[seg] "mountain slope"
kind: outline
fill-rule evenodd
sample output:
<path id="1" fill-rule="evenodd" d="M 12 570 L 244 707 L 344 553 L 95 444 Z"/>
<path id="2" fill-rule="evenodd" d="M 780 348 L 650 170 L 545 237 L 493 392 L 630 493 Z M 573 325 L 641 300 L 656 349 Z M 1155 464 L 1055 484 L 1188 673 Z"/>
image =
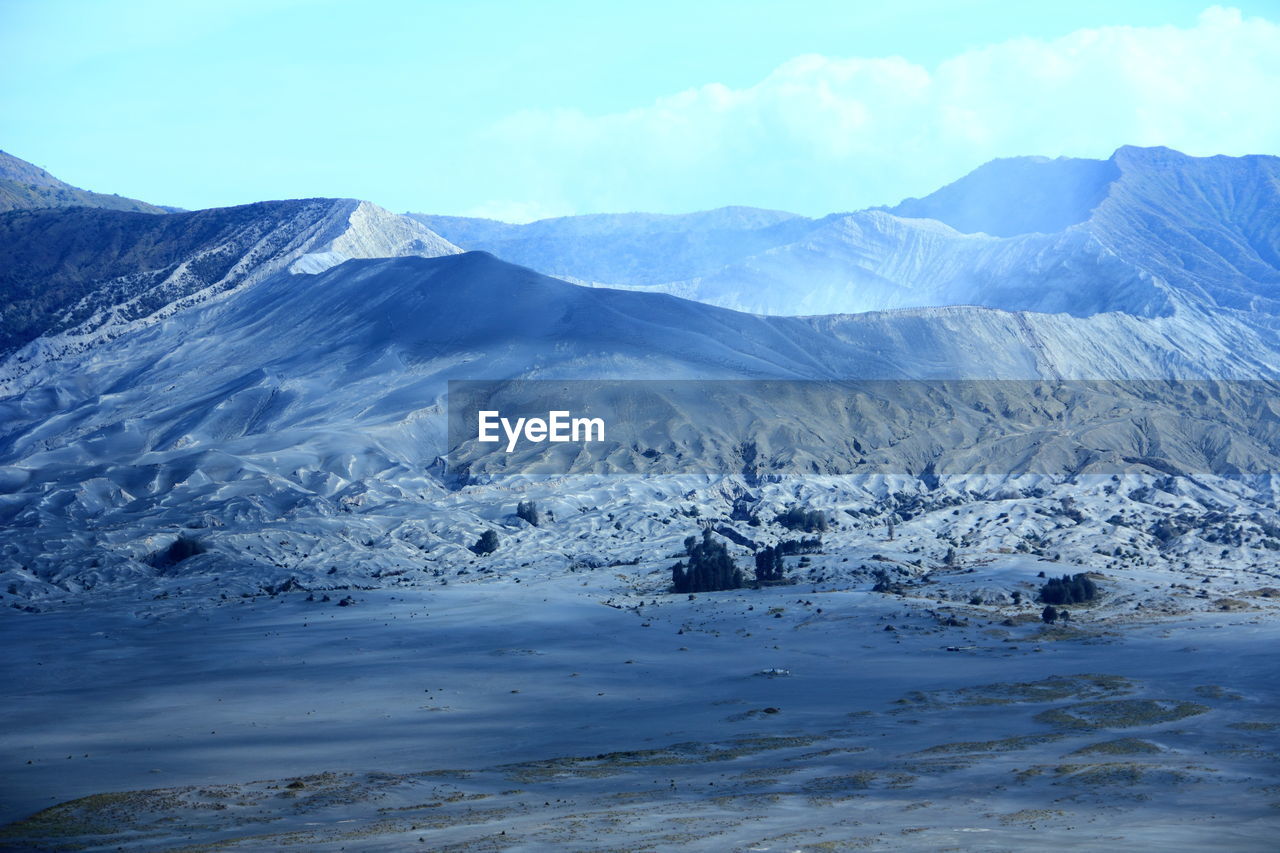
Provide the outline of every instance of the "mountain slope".
<path id="1" fill-rule="evenodd" d="M 1111 157 L 1125 178 L 1114 183 L 1109 194 L 1083 227 L 1110 253 L 1163 280 L 1196 301 L 1215 306 L 1274 315 L 1280 313 L 1280 157 L 1265 156 L 1193 158 L 1165 148 L 1148 149 L 1124 147 Z"/>
<path id="2" fill-rule="evenodd" d="M 70 207 L 87 207 L 158 214 L 169 212 L 164 208 L 133 199 L 87 191 L 68 184 L 54 177 L 44 170 L 0 150 L 0 212 L 11 210 Z"/>
<path id="3" fill-rule="evenodd" d="M 731 207 L 683 215 L 642 214 L 599 214 L 542 220 L 521 226 L 489 220 L 406 213 L 464 249 L 489 251 L 503 259 L 575 282 L 596 283 L 657 284 L 712 272 L 739 258 L 791 242 L 812 227 L 812 220 L 784 212 L 742 207 Z"/>
<path id="4" fill-rule="evenodd" d="M 968 304 L 1017 311 L 1067 313 L 1080 317 L 1116 310 L 1140 316 L 1168 315 L 1174 308 L 1174 298 L 1160 280 L 1106 248 L 1090 234 L 1077 228 L 1050 235 L 1025 235 L 1008 239 L 962 234 L 935 220 L 905 220 L 877 210 L 828 218 L 801 240 L 740 261 L 708 276 L 649 288 L 739 310 L 771 314 L 818 314 Z"/>
<path id="5" fill-rule="evenodd" d="M 851 298 L 840 276 L 857 275 L 861 301 L 912 307 L 850 315 L 760 316 L 655 292 L 575 286 L 481 253 L 459 254 L 429 230 L 362 202 L 316 199 L 165 216 L 85 210 L 11 212 L 0 216 L 8 290 L 28 300 L 27 340 L 7 359 L 0 401 L 0 579 L 42 594 L 136 581 L 146 590 L 163 576 L 255 578 L 285 570 L 315 581 L 339 569 L 352 584 L 419 564 L 425 551 L 469 561 L 480 523 L 472 510 L 456 510 L 454 489 L 479 488 L 500 504 L 515 487 L 481 458 L 471 467 L 447 467 L 447 381 L 454 379 L 661 380 L 1048 379 L 1208 379 L 1280 377 L 1280 334 L 1264 302 L 1275 237 L 1273 159 L 1196 161 L 1168 152 L 1124 149 L 1113 158 L 1121 174 L 1086 220 L 1053 234 L 965 234 L 938 220 L 904 219 L 883 211 L 757 225 L 752 212 L 719 212 L 708 221 L 754 231 L 795 227 L 805 234 L 725 269 L 754 276 L 741 291 L 727 271 L 663 288 L 726 301 L 747 293 L 805 310 Z M 1280 466 L 1274 407 L 1244 394 L 1220 406 L 1175 381 L 1136 394 L 1068 388 L 1070 419 L 1029 426 L 1019 406 L 908 382 L 916 404 L 872 394 L 874 419 L 836 399 L 761 396 L 754 386 L 721 394 L 659 395 L 649 431 L 598 456 L 577 456 L 575 473 L 676 475 L 692 459 L 731 474 L 730 492 L 798 465 L 808 475 L 864 469 L 878 452 L 911 458 L 901 475 L 1071 478 L 1095 465 L 1108 473 L 1171 455 L 1185 471 Z M 207 549 L 176 568 L 165 554 L 185 536 Z M 578 507 L 609 503 L 608 487 L 594 481 Z M 555 473 L 548 450 L 535 449 L 529 471 Z M 736 430 L 754 420 L 767 428 L 760 440 L 744 440 Z M 616 220 L 586 223 L 609 245 Z M 645 224 L 651 236 L 672 223 Z M 359 254 L 408 256 L 347 260 Z"/>
<path id="6" fill-rule="evenodd" d="M 0 574 L 11 581 L 79 588 L 136 580 L 147 585 L 168 568 L 155 560 L 183 530 L 196 529 L 210 552 L 184 565 L 183 572 L 255 572 L 285 565 L 278 541 L 305 542 L 305 554 L 288 557 L 294 574 L 320 577 L 334 564 L 362 573 L 394 570 L 430 543 L 455 542 L 440 455 L 446 451 L 446 382 L 451 379 L 768 379 L 1280 376 L 1276 337 L 1221 312 L 1201 319 L 1049 316 L 960 307 L 811 318 L 761 317 L 655 294 L 573 286 L 479 253 L 443 257 L 353 260 L 306 278 L 284 271 L 223 298 L 167 315 L 85 352 L 77 361 L 48 361 L 30 370 L 26 390 L 0 401 Z M 661 473 L 681 458 L 762 469 L 812 451 L 805 436 L 838 433 L 848 414 L 752 399 L 749 385 L 740 405 L 725 410 L 715 399 L 669 400 L 671 413 L 647 439 Z M 928 441 L 916 450 L 921 463 L 940 454 L 981 453 L 988 469 L 1014 471 L 1030 466 L 1063 475 L 1079 464 L 1073 447 L 1097 445 L 1088 418 L 1043 446 L 970 445 L 968 434 L 939 432 L 923 425 L 971 408 L 945 402 L 880 418 L 882 437 L 862 433 L 862 453 L 912 434 Z M 1134 416 L 1106 430 L 1113 454 L 1144 456 L 1163 441 L 1179 447 L 1240 446 L 1241 459 L 1260 458 L 1247 440 L 1207 438 L 1202 420 L 1147 420 Z M 775 411 L 774 442 L 751 451 L 706 425 L 753 412 Z M 629 470 L 651 464 L 642 447 L 620 448 L 605 467 Z M 814 459 L 827 467 L 857 460 Z M 429 537 L 419 529 L 423 519 L 434 519 Z"/>
<path id="7" fill-rule="evenodd" d="M 436 258 L 354 260 L 310 278 L 281 273 L 215 302 L 174 313 L 89 351 L 75 362 L 47 362 L 30 371 L 30 390 L 1 401 L 0 462 L 13 465 L 51 451 L 58 459 L 110 463 L 134 455 L 219 447 L 259 435 L 270 446 L 288 446 L 290 431 L 374 434 L 385 427 L 405 440 L 428 430 L 436 439 L 416 446 L 405 462 L 422 466 L 442 451 L 443 423 L 419 415 L 439 410 L 448 379 L 1026 379 L 1271 378 L 1280 376 L 1280 342 L 1272 331 L 1247 327 L 1229 314 L 1213 314 L 1193 323 L 1179 317 L 1143 319 L 1117 313 L 1088 319 L 958 307 L 805 318 L 767 317 L 735 312 L 663 295 L 574 286 L 477 252 Z M 129 434 L 127 454 L 102 437 Z"/>
<path id="8" fill-rule="evenodd" d="M 0 215 L 0 289 L 9 304 L 0 319 L 0 356 L 9 356 L 0 368 L 0 389 L 20 380 L 35 364 L 77 353 L 100 341 L 236 288 L 252 285 L 286 269 L 299 273 L 316 273 L 352 257 L 437 256 L 459 250 L 424 227 L 368 203 L 354 200 L 305 199 L 157 216 L 83 208 L 16 211 Z"/>

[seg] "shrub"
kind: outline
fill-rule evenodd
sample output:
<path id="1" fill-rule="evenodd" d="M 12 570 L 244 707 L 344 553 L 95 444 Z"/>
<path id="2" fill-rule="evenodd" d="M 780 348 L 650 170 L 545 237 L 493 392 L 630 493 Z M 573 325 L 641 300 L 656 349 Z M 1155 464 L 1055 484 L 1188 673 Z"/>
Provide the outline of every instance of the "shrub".
<path id="1" fill-rule="evenodd" d="M 873 571 L 873 577 L 877 580 L 873 586 L 873 592 L 882 593 L 891 593 L 902 594 L 907 591 L 906 585 L 894 580 L 889 576 L 888 572 L 881 568 L 878 568 Z"/>
<path id="2" fill-rule="evenodd" d="M 534 501 L 520 501 L 517 506 L 516 513 L 518 517 L 523 519 L 533 526 L 539 526 L 541 519 L 539 512 Z"/>
<path id="3" fill-rule="evenodd" d="M 499 539 L 497 533 L 492 530 L 486 530 L 470 548 L 471 551 L 481 556 L 487 555 L 496 551 L 499 546 Z"/>

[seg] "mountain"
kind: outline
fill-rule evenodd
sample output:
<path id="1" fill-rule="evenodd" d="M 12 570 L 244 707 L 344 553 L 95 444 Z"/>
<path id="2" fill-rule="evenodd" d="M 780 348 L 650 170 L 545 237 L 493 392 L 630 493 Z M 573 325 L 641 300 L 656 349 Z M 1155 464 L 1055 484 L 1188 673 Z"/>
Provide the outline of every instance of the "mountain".
<path id="1" fill-rule="evenodd" d="M 1027 476 L 1063 480 L 1100 465 L 1190 471 L 1280 465 L 1271 406 L 1248 393 L 1224 392 L 1218 410 L 1185 381 L 1280 378 L 1280 336 L 1269 303 L 1275 235 L 1275 158 L 1192 158 L 1159 150 L 1121 149 L 1111 160 L 1119 173 L 1085 219 L 1055 233 L 965 234 L 941 219 L 909 219 L 881 210 L 811 220 L 737 208 L 690 218 L 623 216 L 546 224 L 548 242 L 572 230 L 579 245 L 640 247 L 667 234 L 691 265 L 734 243 L 786 239 L 735 267 L 751 271 L 750 289 L 731 291 L 727 273 L 685 285 L 699 297 L 791 301 L 789 313 L 849 295 L 836 284 L 854 261 L 876 299 L 925 305 L 850 314 L 781 316 L 747 313 L 647 288 L 581 287 L 479 252 L 463 253 L 421 224 L 353 200 L 311 199 L 160 216 L 86 209 L 15 211 L 0 215 L 0 284 L 13 307 L 3 315 L 8 350 L 0 374 L 0 578 L 34 594 L 134 582 L 146 587 L 173 570 L 162 554 L 178 539 L 196 536 L 207 552 L 182 565 L 183 576 L 249 576 L 283 567 L 314 580 L 340 564 L 353 584 L 404 567 L 424 548 L 467 558 L 480 523 L 473 510 L 450 509 L 456 489 L 500 500 L 512 487 L 487 460 L 449 470 L 448 381 L 488 379 L 623 380 L 1160 380 L 1138 391 L 1069 387 L 1071 421 L 1031 427 L 1025 415 L 1059 406 L 943 386 L 913 402 L 874 392 L 875 421 L 822 397 L 773 397 L 749 385 L 736 395 L 660 393 L 645 411 L 661 413 L 647 433 L 576 460 L 575 474 L 678 476 L 684 461 L 707 461 L 751 484 L 800 465 L 811 474 L 869 466 L 878 453 L 909 453 L 909 476 L 981 468 L 1000 482 Z M 962 224 L 994 190 L 977 187 L 998 170 L 926 201 L 934 215 Z M 758 442 L 739 438 L 740 418 L 761 418 L 767 432 Z M 474 233 L 526 235 L 529 227 L 467 222 Z M 549 448 L 538 448 L 527 470 L 554 473 Z M 833 450 L 811 440 L 822 434 L 857 438 Z M 1060 186 L 1075 166 L 1059 164 L 1045 186 Z M 1076 218 L 1078 204 L 1050 204 L 1052 216 Z"/>
<path id="2" fill-rule="evenodd" d="M 573 282 L 650 285 L 707 274 L 740 259 L 793 241 L 813 227 L 810 219 L 789 213 L 746 207 L 729 207 L 691 214 L 669 215 L 639 213 L 586 215 L 543 220 L 519 226 L 492 220 L 410 213 L 406 214 L 465 249 L 487 251 L 512 262 Z"/>
<path id="3" fill-rule="evenodd" d="M 982 233 L 999 237 L 1010 237 L 1031 233 L 1054 233 L 1087 220 L 1095 208 L 1105 200 L 1113 183 L 1122 175 L 1115 158 L 1104 161 L 1076 158 L 1014 157 L 991 161 L 958 180 L 921 199 L 909 199 L 884 210 L 898 217 L 912 219 L 935 219 L 965 234 Z"/>
<path id="4" fill-rule="evenodd" d="M 435 256 L 460 251 L 421 225 L 366 202 L 347 199 L 303 199 L 161 215 L 78 208 L 11 211 L 0 215 L 0 288 L 8 304 L 0 319 L 0 356 L 8 356 L 0 370 L 0 388 L 13 387 L 36 366 L 49 360 L 69 357 L 97 343 L 232 290 L 248 287 L 284 270 L 298 274 L 320 272 L 351 257 Z"/>
<path id="5" fill-rule="evenodd" d="M 1199 304 L 1271 315 L 1280 313 L 1280 157 L 1266 156 L 1192 158 L 1166 148 L 1144 149 L 1125 147 L 1112 157 L 1128 180 L 1118 180 L 1084 227 L 1105 250 L 1171 286 L 1178 294 Z"/>
<path id="6" fill-rule="evenodd" d="M 157 214 L 173 210 L 133 199 L 83 190 L 57 179 L 44 170 L 3 151 L 0 151 L 0 212 L 21 209 L 76 207 L 87 207 Z"/>
<path id="7" fill-rule="evenodd" d="M 447 526 L 476 523 L 443 508 L 451 485 L 444 476 L 446 384 L 449 379 L 762 379 L 1280 376 L 1280 342 L 1219 313 L 1193 324 L 1179 317 L 1033 315 L 965 306 L 806 319 L 749 315 L 664 295 L 574 286 L 477 252 L 443 257 L 352 260 L 309 277 L 286 271 L 105 341 L 72 360 L 45 362 L 29 372 L 25 390 L 0 401 L 0 573 L 33 589 L 85 589 L 105 584 L 154 582 L 157 554 L 183 530 L 197 530 L 209 553 L 185 568 L 213 574 L 256 572 L 273 535 L 307 542 L 305 559 L 288 563 L 296 576 L 318 578 L 339 562 L 368 582 L 368 572 L 391 571 L 426 543 L 454 541 Z M 1080 464 L 1076 448 L 1114 447 L 1106 458 L 1143 457 L 1160 445 L 1225 448 L 1242 460 L 1267 458 L 1266 435 L 1210 438 L 1212 428 L 1174 384 L 1168 417 L 1116 414 L 1111 403 L 1070 429 L 1001 450 L 999 434 L 1018 418 L 997 415 L 992 434 L 974 449 L 969 432 L 940 433 L 922 424 L 973 418 L 973 407 L 956 396 L 880 418 L 883 440 L 861 431 L 862 453 L 906 435 L 933 436 L 918 454 L 982 454 L 991 470 L 1043 470 L 1060 478 Z M 810 450 L 803 435 L 836 433 L 847 414 L 776 404 L 747 388 L 733 412 L 770 411 L 774 445 L 750 451 L 706 428 L 724 420 L 718 401 L 670 397 L 648 446 L 620 447 L 599 470 L 680 471 L 679 458 L 764 469 Z M 435 519 L 432 534 L 410 533 L 422 518 Z M 360 542 L 387 543 L 366 552 Z"/>
<path id="8" fill-rule="evenodd" d="M 892 208 L 833 215 L 817 220 L 790 218 L 766 227 L 731 230 L 732 240 L 717 226 L 683 235 L 683 246 L 715 243 L 717 252 L 698 255 L 696 264 L 624 216 L 610 220 L 612 263 L 595 265 L 583 248 L 574 218 L 486 229 L 464 222 L 443 222 L 442 229 L 464 248 L 482 248 L 575 280 L 665 292 L 733 309 L 768 314 L 822 314 L 961 304 L 1084 316 L 1117 311 L 1144 317 L 1168 316 L 1189 304 L 1273 313 L 1280 309 L 1280 227 L 1274 212 L 1280 205 L 1280 158 L 1266 156 L 1193 158 L 1168 149 L 1123 147 L 1107 160 L 1016 158 L 995 161 L 923 199 L 910 199 Z M 699 228 L 695 216 L 681 219 L 690 228 Z"/>

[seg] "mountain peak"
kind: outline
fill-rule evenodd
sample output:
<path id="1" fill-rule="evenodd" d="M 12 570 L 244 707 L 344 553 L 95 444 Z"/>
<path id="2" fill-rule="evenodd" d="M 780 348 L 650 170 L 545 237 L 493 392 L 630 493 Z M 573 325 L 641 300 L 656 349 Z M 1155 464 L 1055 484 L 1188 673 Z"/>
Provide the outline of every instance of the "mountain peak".
<path id="1" fill-rule="evenodd" d="M 1030 233 L 1056 233 L 1088 219 L 1092 212 L 1106 197 L 1112 184 L 1121 174 L 1117 161 L 1059 157 L 1014 157 L 992 160 L 952 183 L 923 198 L 909 198 L 887 211 L 899 217 L 937 219 L 964 233 L 984 233 L 1001 238 Z"/>
<path id="2" fill-rule="evenodd" d="M 370 258 L 416 256 L 432 257 L 460 253 L 460 249 L 421 223 L 408 217 L 395 214 L 371 202 L 354 199 L 333 200 L 335 215 L 307 252 L 293 261 L 289 268 L 290 272 L 301 274 L 316 274 L 352 258 Z"/>

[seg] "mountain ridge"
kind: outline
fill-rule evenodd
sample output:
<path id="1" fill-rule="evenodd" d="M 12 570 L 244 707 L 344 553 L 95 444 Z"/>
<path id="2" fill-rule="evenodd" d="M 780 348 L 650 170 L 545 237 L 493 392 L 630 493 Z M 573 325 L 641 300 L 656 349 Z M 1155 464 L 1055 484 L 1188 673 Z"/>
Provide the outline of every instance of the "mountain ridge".
<path id="1" fill-rule="evenodd" d="M 167 208 L 135 199 L 89 191 L 68 184 L 35 165 L 0 150 L 0 212 L 12 210 L 69 207 L 89 207 L 156 214 L 174 212 L 177 208 Z"/>
<path id="2" fill-rule="evenodd" d="M 489 220 L 410 213 L 404 214 L 432 229 L 454 235 L 450 241 L 474 250 L 489 251 L 508 260 L 577 283 L 619 283 L 621 279 L 643 284 L 659 283 L 647 269 L 646 258 L 658 254 L 665 260 L 663 270 L 676 270 L 691 275 L 707 266 L 727 262 L 740 252 L 741 241 L 761 250 L 784 243 L 807 230 L 810 219 L 786 212 L 736 206 L 685 214 L 592 214 L 541 220 L 520 226 Z"/>
<path id="3" fill-rule="evenodd" d="M 11 303 L 0 320 L 0 388 L 13 388 L 37 364 L 78 354 L 100 342 L 238 288 L 251 286 L 284 269 L 297 274 L 318 273 L 351 257 L 449 254 L 461 251 L 428 229 L 367 202 L 351 199 L 300 199 L 162 215 L 80 208 L 11 211 L 0 215 L 0 287 Z"/>
<path id="4" fill-rule="evenodd" d="M 1189 301 L 1235 309 L 1280 313 L 1280 231 L 1266 212 L 1280 205 L 1280 158 L 1269 156 L 1195 158 L 1165 148 L 1120 147 L 1108 160 L 1015 158 L 993 161 L 922 199 L 908 199 L 893 207 L 834 214 L 815 220 L 794 216 L 770 228 L 722 233 L 716 252 L 680 256 L 679 264 L 668 264 L 671 248 L 637 234 L 615 233 L 610 248 L 632 254 L 600 269 L 574 234 L 557 243 L 556 230 L 569 227 L 565 218 L 504 228 L 504 241 L 458 239 L 462 247 L 486 249 L 517 262 L 581 283 L 667 292 L 737 310 L 770 314 L 821 314 L 951 304 L 1081 315 L 1119 311 L 1147 317 L 1168 314 Z M 536 231 L 540 241 L 525 243 L 509 235 Z M 610 279 L 599 272 L 625 273 L 634 267 L 644 274 Z M 1195 262 L 1189 271 L 1178 257 L 1189 249 Z M 443 222 L 445 235 L 459 225 Z M 699 237 L 688 235 L 684 244 L 695 245 Z M 611 221 L 626 226 L 625 216 Z"/>

